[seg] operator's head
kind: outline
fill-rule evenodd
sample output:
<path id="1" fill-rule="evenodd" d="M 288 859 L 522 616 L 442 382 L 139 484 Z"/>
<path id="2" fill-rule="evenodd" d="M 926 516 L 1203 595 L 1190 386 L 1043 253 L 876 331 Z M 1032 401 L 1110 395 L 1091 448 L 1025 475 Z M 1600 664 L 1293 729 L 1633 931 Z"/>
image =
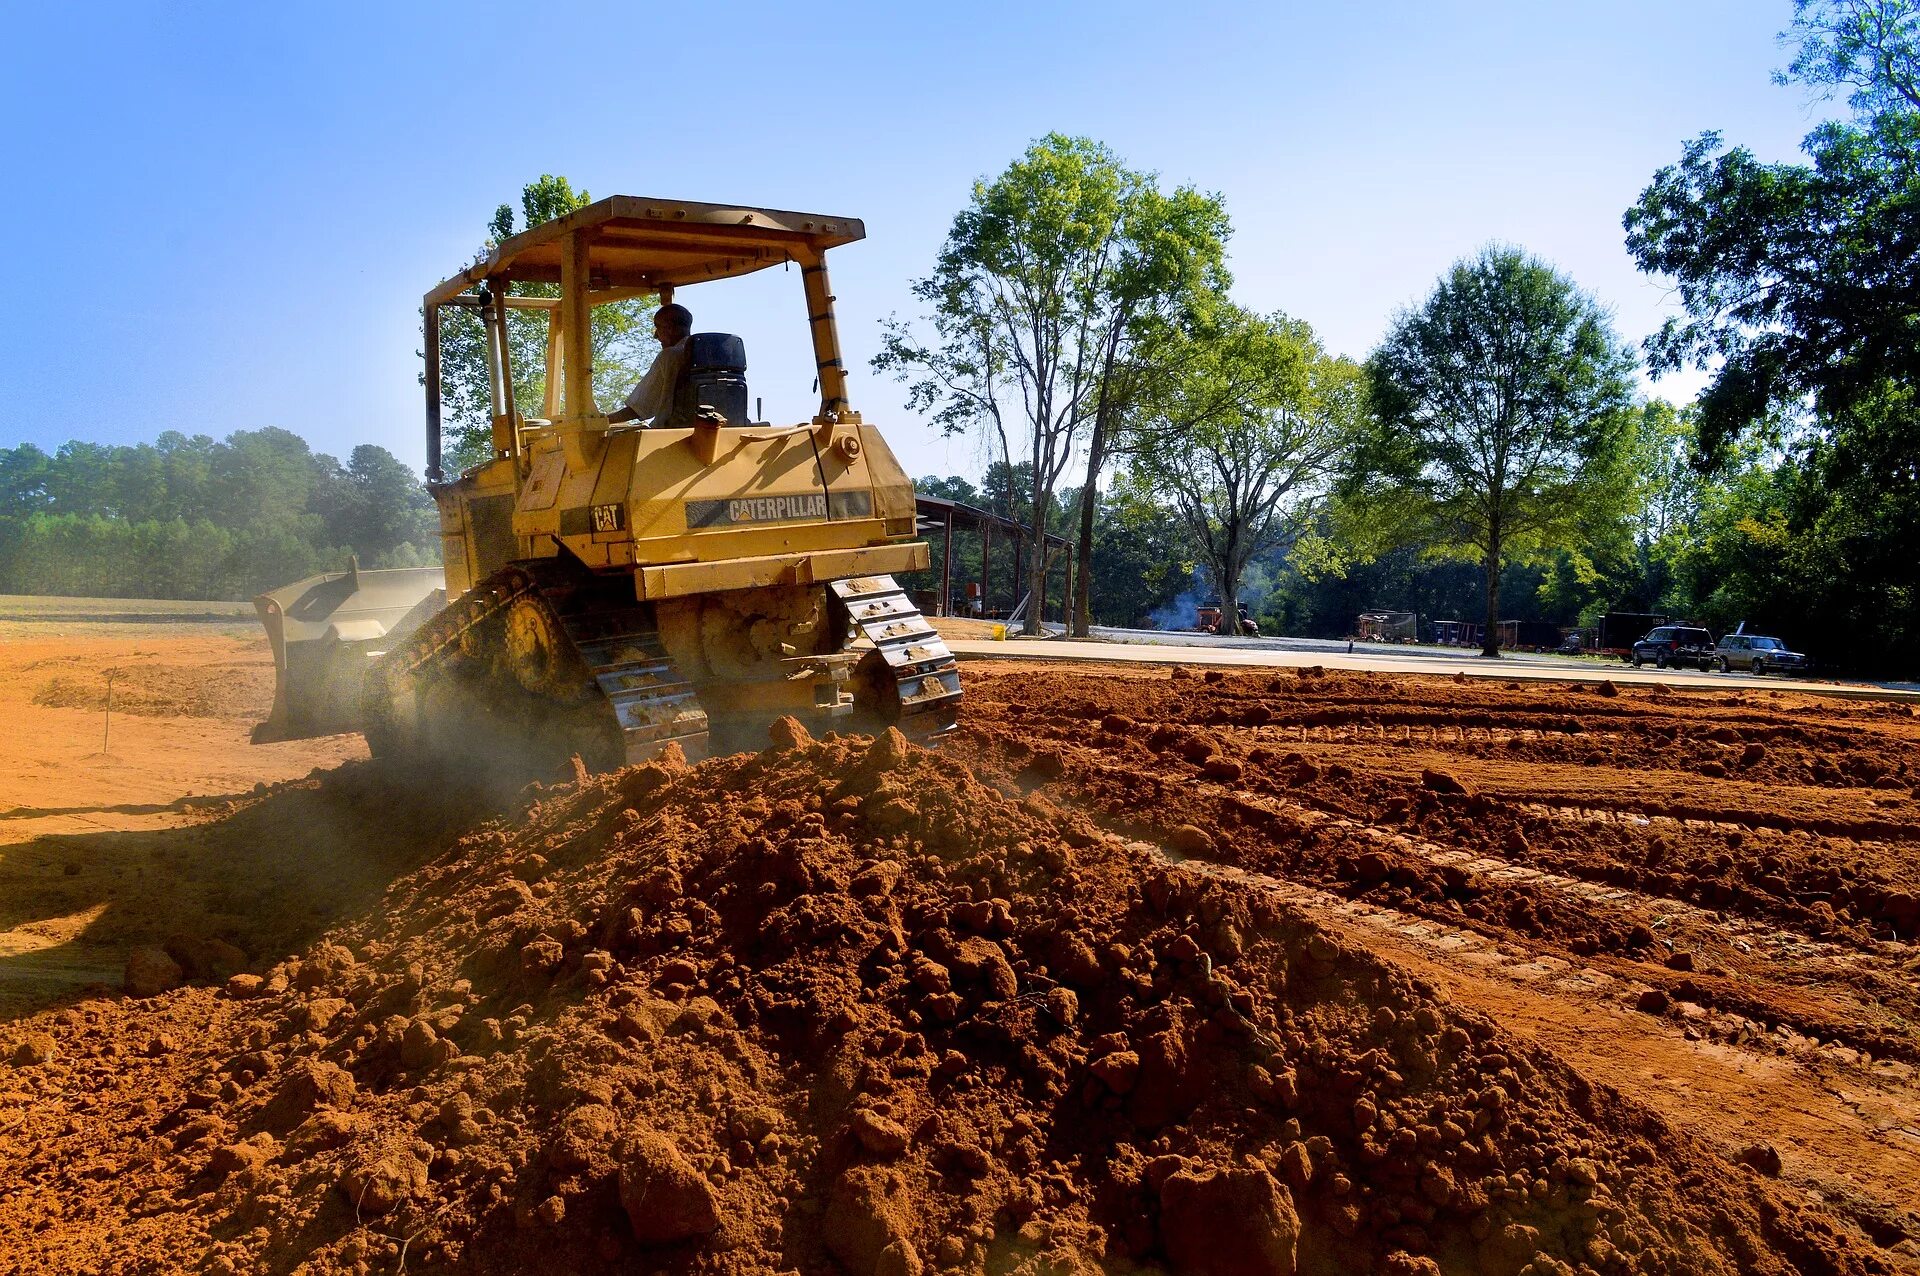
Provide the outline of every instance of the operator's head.
<path id="1" fill-rule="evenodd" d="M 663 346 L 673 346 L 690 335 L 693 320 L 689 310 L 675 303 L 670 303 L 659 307 L 654 320 L 654 334 Z"/>

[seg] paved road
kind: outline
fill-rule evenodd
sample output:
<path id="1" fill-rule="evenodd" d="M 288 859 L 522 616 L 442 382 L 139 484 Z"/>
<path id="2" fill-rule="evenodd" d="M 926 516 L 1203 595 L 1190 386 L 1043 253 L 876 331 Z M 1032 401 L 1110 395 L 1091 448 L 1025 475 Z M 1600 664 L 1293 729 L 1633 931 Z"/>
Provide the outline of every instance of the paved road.
<path id="1" fill-rule="evenodd" d="M 1151 631 L 1097 630 L 1097 635 L 1146 634 L 1157 641 L 977 640 L 948 638 L 948 645 L 962 660 L 999 659 L 1251 668 L 1326 667 L 1391 673 L 1473 677 L 1528 682 L 1599 682 L 1608 679 L 1620 685 L 1664 685 L 1679 690 L 1709 691 L 1785 689 L 1844 698 L 1920 702 L 1920 690 L 1908 685 L 1834 682 L 1647 667 L 1637 670 L 1626 664 L 1517 653 L 1490 659 L 1459 650 L 1358 643 L 1349 655 L 1344 642 L 1304 639 L 1243 639 Z"/>
<path id="2" fill-rule="evenodd" d="M 1301 652 L 1327 655 L 1364 654 L 1457 660 L 1474 656 L 1469 649 L 1398 644 L 1364 643 L 1349 644 L 1345 639 L 1320 639 L 1285 637 L 1233 637 L 1171 631 L 1132 629 L 1094 626 L 1093 636 L 1117 642 L 1204 647 L 1232 650 Z M 1592 668 L 1592 661 L 1529 653 L 1509 653 L 1502 659 L 1547 664 L 1555 667 Z"/>

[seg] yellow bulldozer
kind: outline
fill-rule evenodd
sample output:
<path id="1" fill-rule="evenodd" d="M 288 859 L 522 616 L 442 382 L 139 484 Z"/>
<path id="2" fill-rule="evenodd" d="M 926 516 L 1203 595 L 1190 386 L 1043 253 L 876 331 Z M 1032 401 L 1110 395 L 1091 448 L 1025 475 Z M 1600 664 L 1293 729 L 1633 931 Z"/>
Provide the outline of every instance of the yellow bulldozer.
<path id="1" fill-rule="evenodd" d="M 271 716 L 254 735 L 261 742 L 359 730 L 375 752 L 452 760 L 502 748 L 537 766 L 577 756 L 598 770 L 644 759 L 677 742 L 691 757 L 752 744 L 783 714 L 834 729 L 873 729 L 891 722 L 924 739 L 952 728 L 962 693 L 953 656 L 891 576 L 927 567 L 911 483 L 879 434 L 849 406 L 825 253 L 865 237 L 858 219 L 616 195 L 512 237 L 424 298 L 427 480 L 438 507 L 444 569 L 363 571 L 356 566 L 273 590 L 255 601 L 274 653 L 278 686 Z M 691 333 L 671 404 L 650 426 L 611 423 L 593 398 L 593 307 L 650 296 L 667 305 L 679 288 L 789 264 L 798 267 L 818 374 L 819 410 L 810 422 L 778 427 L 749 419 L 743 343 L 725 333 Z M 492 458 L 449 480 L 441 475 L 441 318 L 450 306 L 476 311 L 483 322 L 492 419 Z M 532 417 L 517 402 L 507 315 L 515 309 L 543 313 L 546 323 L 544 401 Z M 520 284 L 558 285 L 557 296 L 515 294 Z"/>

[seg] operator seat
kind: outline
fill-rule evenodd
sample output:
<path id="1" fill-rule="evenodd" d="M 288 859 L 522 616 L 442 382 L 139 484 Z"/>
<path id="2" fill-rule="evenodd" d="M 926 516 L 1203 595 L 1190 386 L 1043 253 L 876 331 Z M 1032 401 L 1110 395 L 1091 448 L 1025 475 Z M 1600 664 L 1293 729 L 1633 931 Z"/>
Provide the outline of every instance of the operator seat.
<path id="1" fill-rule="evenodd" d="M 720 413 L 730 427 L 750 425 L 744 344 L 739 336 L 721 333 L 696 333 L 689 336 L 689 356 L 675 386 L 673 404 L 666 425 L 682 428 L 696 425 L 704 408 Z"/>

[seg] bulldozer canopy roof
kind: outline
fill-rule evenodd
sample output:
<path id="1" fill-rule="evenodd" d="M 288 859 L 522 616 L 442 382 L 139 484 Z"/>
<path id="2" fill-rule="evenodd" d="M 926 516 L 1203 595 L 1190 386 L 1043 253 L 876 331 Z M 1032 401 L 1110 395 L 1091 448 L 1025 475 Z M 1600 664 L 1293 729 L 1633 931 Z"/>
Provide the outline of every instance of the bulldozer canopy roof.
<path id="1" fill-rule="evenodd" d="M 507 281 L 558 283 L 564 242 L 574 232 L 585 231 L 591 288 L 652 288 L 684 285 L 745 274 L 864 238 L 864 226 L 858 219 L 776 210 L 614 195 L 507 239 L 474 264 L 427 293 L 426 305 L 440 304 L 488 278 Z"/>

